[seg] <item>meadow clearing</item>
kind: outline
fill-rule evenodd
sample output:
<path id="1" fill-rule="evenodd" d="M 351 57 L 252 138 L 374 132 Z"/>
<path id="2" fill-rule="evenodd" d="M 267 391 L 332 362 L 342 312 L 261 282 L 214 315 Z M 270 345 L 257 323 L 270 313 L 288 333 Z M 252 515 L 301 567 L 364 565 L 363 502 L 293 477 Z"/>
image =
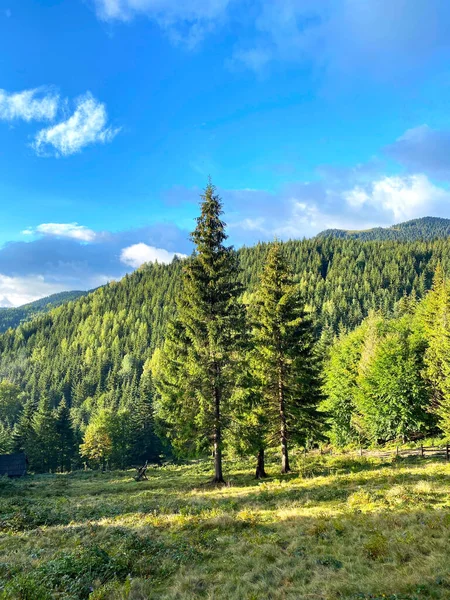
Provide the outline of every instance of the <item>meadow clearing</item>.
<path id="1" fill-rule="evenodd" d="M 215 599 L 219 600 L 368 599 L 415 600 L 450 598 L 450 465 L 441 459 L 397 458 L 296 457 L 293 466 L 296 472 L 280 477 L 277 463 L 268 463 L 269 478 L 262 483 L 254 480 L 246 462 L 225 461 L 227 486 L 217 487 L 208 483 L 211 473 L 210 460 L 148 469 L 148 481 L 134 482 L 133 471 L 93 472 L 30 476 L 20 480 L 0 480 L 0 598 L 19 600 L 75 599 L 106 600 L 160 600 Z"/>

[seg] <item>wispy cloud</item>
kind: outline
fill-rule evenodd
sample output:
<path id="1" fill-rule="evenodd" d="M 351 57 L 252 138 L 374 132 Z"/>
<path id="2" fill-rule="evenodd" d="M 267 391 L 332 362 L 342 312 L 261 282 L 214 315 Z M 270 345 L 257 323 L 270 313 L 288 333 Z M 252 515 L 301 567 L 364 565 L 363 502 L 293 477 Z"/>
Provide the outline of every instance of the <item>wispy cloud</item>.
<path id="1" fill-rule="evenodd" d="M 66 156 L 79 152 L 85 147 L 92 144 L 109 142 L 116 136 L 121 128 L 108 126 L 108 117 L 105 105 L 93 97 L 92 93 L 88 92 L 75 100 L 75 107 L 72 115 L 57 123 L 40 130 L 35 135 L 31 146 L 39 156 Z M 0 121 L 14 122 L 20 120 L 28 122 L 35 121 L 47 121 L 52 122 L 65 113 L 69 104 L 68 100 L 61 101 L 59 94 L 52 88 L 43 87 L 19 92 L 8 92 L 0 88 Z"/>
<path id="2" fill-rule="evenodd" d="M 143 264 L 149 262 L 156 262 L 166 264 L 171 262 L 175 256 L 182 258 L 187 256 L 183 254 L 174 252 L 170 252 L 164 249 L 148 245 L 144 243 L 137 243 L 123 249 L 121 253 L 120 258 L 123 263 L 132 267 L 137 268 Z"/>
<path id="3" fill-rule="evenodd" d="M 6 90 L 0 89 L 0 120 L 11 121 L 19 120 L 32 121 L 51 121 L 56 117 L 59 106 L 59 95 L 53 91 L 46 88 L 38 88 L 15 93 L 8 93 Z"/>
<path id="4" fill-rule="evenodd" d="M 96 232 L 75 222 L 71 223 L 47 223 L 38 225 L 36 228 L 29 228 L 23 231 L 22 234 L 27 235 L 41 234 L 42 235 L 52 236 L 69 238 L 85 242 L 92 242 L 99 236 Z"/>
<path id="5" fill-rule="evenodd" d="M 385 153 L 411 171 L 423 171 L 438 178 L 448 179 L 450 176 L 450 130 L 438 130 L 430 128 L 428 125 L 424 124 L 408 130 L 393 143 L 385 148 Z"/>
<path id="6" fill-rule="evenodd" d="M 188 0 L 184 1 L 174 0 L 94 0 L 96 11 L 100 19 L 107 21 L 129 21 L 138 16 L 145 16 L 158 24 L 175 44 L 183 44 L 190 48 L 194 47 L 203 39 L 205 35 L 213 30 L 216 25 L 226 17 L 227 10 L 232 0 Z"/>
<path id="7" fill-rule="evenodd" d="M 234 62 L 254 71 L 261 71 L 272 63 L 311 64 L 321 72 L 351 73 L 369 70 L 371 77 L 384 78 L 400 73 L 405 74 L 412 65 L 416 74 L 421 63 L 434 53 L 449 45 L 447 33 L 450 20 L 450 13 L 447 3 L 440 0 L 418 0 L 412 3 L 404 0 L 366 0 L 362 2 L 351 0 L 284 0 L 280 2 L 266 2 L 262 0 L 257 3 L 258 8 L 252 31 L 247 37 L 236 44 Z"/>
<path id="8" fill-rule="evenodd" d="M 107 126 L 108 118 L 105 105 L 94 98 L 91 94 L 87 93 L 76 100 L 74 113 L 67 119 L 53 126 L 41 130 L 36 135 L 32 146 L 39 155 L 45 155 L 49 153 L 59 156 L 67 156 L 78 152 L 86 146 L 93 144 L 110 142 L 121 129 Z"/>

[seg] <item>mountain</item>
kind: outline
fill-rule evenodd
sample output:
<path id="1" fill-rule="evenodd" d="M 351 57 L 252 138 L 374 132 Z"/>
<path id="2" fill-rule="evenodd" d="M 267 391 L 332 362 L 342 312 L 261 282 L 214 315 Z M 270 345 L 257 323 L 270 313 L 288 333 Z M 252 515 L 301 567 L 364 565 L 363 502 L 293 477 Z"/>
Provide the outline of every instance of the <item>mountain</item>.
<path id="1" fill-rule="evenodd" d="M 121 281 L 111 283 L 31 319 L 0 335 L 0 377 L 14 381 L 29 396 L 37 400 L 45 393 L 56 407 L 63 396 L 71 407 L 75 425 L 82 429 L 98 406 L 117 408 L 132 406 L 139 394 L 147 394 L 149 382 L 149 361 L 154 351 L 163 341 L 168 320 L 174 314 L 181 277 L 183 260 L 175 259 L 170 265 L 149 264 L 126 276 Z M 318 238 L 284 243 L 285 250 L 313 317 L 317 333 L 326 328 L 337 332 L 355 327 L 374 308 L 388 315 L 394 310 L 396 302 L 404 295 L 414 292 L 419 299 L 430 288 L 435 267 L 439 260 L 445 271 L 450 273 L 450 239 L 422 242 L 364 242 L 352 239 Z M 253 291 L 266 257 L 269 244 L 262 243 L 238 251 L 245 302 Z"/>
<path id="2" fill-rule="evenodd" d="M 416 219 L 385 228 L 380 227 L 361 231 L 351 230 L 329 229 L 318 234 L 314 240 L 318 241 L 328 239 L 371 241 L 426 241 L 450 237 L 450 219 L 434 217 Z M 89 293 L 82 291 L 69 291 L 51 295 L 20 307 L 0 307 L 0 334 L 11 328 L 16 328 L 22 323 L 29 321 L 39 314 L 45 313 L 66 303 L 75 300 Z M 348 325 L 358 325 L 358 317 L 354 318 L 342 314 L 338 318 Z M 257 245 L 255 249 L 243 248 L 240 252 L 240 256 L 258 255 Z M 288 242 L 295 247 L 305 242 Z M 242 276 L 250 283 L 247 273 Z M 7 303 L 4 298 L 3 304 Z"/>
<path id="3" fill-rule="evenodd" d="M 16 327 L 22 323 L 31 319 L 37 315 L 48 311 L 70 301 L 75 300 L 87 293 L 83 291 L 69 291 L 54 294 L 40 299 L 36 301 L 17 307 L 0 307 L 0 333 L 4 333 L 7 329 Z"/>
<path id="4" fill-rule="evenodd" d="M 430 240 L 442 238 L 446 238 L 450 236 L 450 219 L 435 217 L 424 217 L 405 222 L 385 228 L 378 227 L 366 230 L 349 230 L 331 229 L 325 230 L 317 235 L 317 238 L 357 239 L 364 241 L 383 241 L 387 240 L 396 241 L 407 241 Z"/>

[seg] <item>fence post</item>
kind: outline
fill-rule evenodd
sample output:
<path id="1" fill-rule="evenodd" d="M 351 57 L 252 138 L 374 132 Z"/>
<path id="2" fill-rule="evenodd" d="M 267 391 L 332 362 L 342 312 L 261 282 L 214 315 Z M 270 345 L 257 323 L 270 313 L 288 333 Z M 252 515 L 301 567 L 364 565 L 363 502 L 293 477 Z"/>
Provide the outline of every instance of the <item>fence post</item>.
<path id="1" fill-rule="evenodd" d="M 446 459 L 448 462 L 449 458 L 449 453 L 450 447 L 448 443 L 446 445 Z"/>
<path id="2" fill-rule="evenodd" d="M 424 447 L 422 443 L 421 448 L 421 455 L 423 458 L 424 454 Z"/>
<path id="3" fill-rule="evenodd" d="M 396 450 L 396 455 L 398 458 L 399 454 L 399 448 L 397 445 Z"/>
<path id="4" fill-rule="evenodd" d="M 363 449 L 361 445 L 360 447 L 360 455 L 362 458 L 363 454 Z"/>

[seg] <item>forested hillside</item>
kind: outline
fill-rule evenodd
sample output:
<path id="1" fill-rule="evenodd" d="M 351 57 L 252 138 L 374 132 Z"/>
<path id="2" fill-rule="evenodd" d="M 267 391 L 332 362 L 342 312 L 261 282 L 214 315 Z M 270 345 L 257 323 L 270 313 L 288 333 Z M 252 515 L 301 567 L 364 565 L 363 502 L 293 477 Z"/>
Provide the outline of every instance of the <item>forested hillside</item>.
<path id="1" fill-rule="evenodd" d="M 62 292 L 45 297 L 33 302 L 17 307 L 5 308 L 0 306 L 0 333 L 4 333 L 7 329 L 16 327 L 22 322 L 31 320 L 36 315 L 47 312 L 63 304 L 76 299 L 87 293 L 83 291 L 69 291 L 67 292 Z"/>
<path id="2" fill-rule="evenodd" d="M 422 435 L 433 434 L 440 431 L 448 436 L 450 432 L 450 392 L 448 380 L 450 369 L 450 352 L 448 322 L 450 311 L 450 285 L 443 272 L 442 267 L 438 266 L 431 291 L 419 302 L 413 297 L 404 297 L 397 303 L 394 316 L 390 318 L 374 312 L 356 329 L 346 334 L 341 334 L 331 348 L 324 368 L 326 399 L 324 406 L 328 414 L 332 442 L 339 446 L 355 443 L 363 444 L 382 443 L 395 439 L 407 440 Z"/>
<path id="3" fill-rule="evenodd" d="M 430 240 L 440 238 L 445 238 L 450 236 L 450 219 L 434 217 L 425 217 L 401 223 L 387 228 L 378 227 L 371 229 L 358 231 L 334 229 L 329 229 L 320 233 L 317 237 L 322 238 L 331 237 L 341 239 L 357 239 L 367 241 L 371 241 L 376 240 L 381 241 L 386 240 L 407 241 Z"/>
<path id="4" fill-rule="evenodd" d="M 175 259 L 171 265 L 148 264 L 119 282 L 112 283 L 36 318 L 0 336 L 0 375 L 6 382 L 0 390 L 0 407 L 4 416 L 0 439 L 4 451 L 11 447 L 11 427 L 15 426 L 14 435 L 20 439 L 18 420 L 23 407 L 45 419 L 48 410 L 60 408 L 62 426 L 70 419 L 79 443 L 87 426 L 101 408 L 109 408 L 116 414 L 125 409 L 135 419 L 134 423 L 116 422 L 117 428 L 136 427 L 147 440 L 132 449 L 118 445 L 116 463 L 126 460 L 138 461 L 140 455 L 158 454 L 160 448 L 154 434 L 150 361 L 154 351 L 163 341 L 168 321 L 175 311 L 175 300 L 179 295 L 183 261 Z M 333 334 L 353 329 L 374 309 L 387 316 L 392 315 L 397 301 L 407 294 L 420 299 L 431 286 L 434 270 L 440 260 L 446 273 L 450 271 L 450 240 L 438 240 L 431 242 L 369 242 L 328 238 L 286 242 L 283 247 L 288 262 L 312 316 L 316 335 L 331 341 Z M 241 249 L 237 254 L 245 304 L 251 299 L 271 244 L 259 244 L 254 247 Z"/>

